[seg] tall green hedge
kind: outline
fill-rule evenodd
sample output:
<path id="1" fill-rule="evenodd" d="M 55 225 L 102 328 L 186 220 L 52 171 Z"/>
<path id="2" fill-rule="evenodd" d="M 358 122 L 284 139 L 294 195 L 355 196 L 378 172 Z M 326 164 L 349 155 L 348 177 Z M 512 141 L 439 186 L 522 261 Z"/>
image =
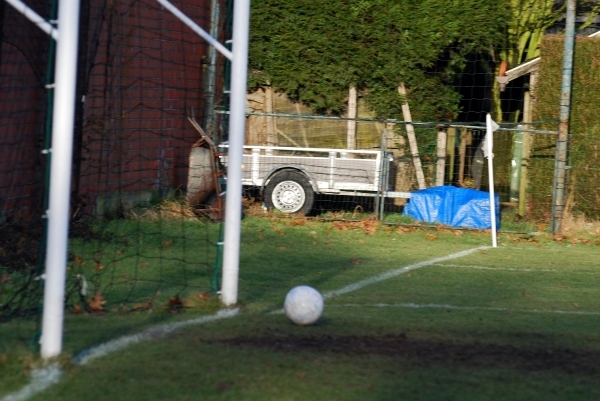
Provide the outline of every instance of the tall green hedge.
<path id="1" fill-rule="evenodd" d="M 581 38 L 576 39 L 572 86 L 569 146 L 568 197 L 571 210 L 574 214 L 584 214 L 589 218 L 600 219 L 600 38 Z M 542 121 L 559 118 L 560 109 L 563 55 L 564 51 L 564 36 L 550 35 L 543 40 L 541 48 L 541 61 L 537 87 L 536 89 L 535 120 Z M 530 210 L 538 217 L 549 217 L 551 206 L 556 135 L 536 135 L 533 142 L 530 175 Z M 552 123 L 546 128 L 557 129 L 558 123 Z"/>
<path id="2" fill-rule="evenodd" d="M 379 118 L 401 118 L 404 99 L 396 90 L 402 81 L 408 89 L 408 100 L 415 121 L 452 121 L 459 112 L 460 95 L 454 85 L 471 55 L 486 54 L 503 43 L 503 33 L 509 13 L 504 0 L 358 0 L 354 1 L 336 0 L 321 1 L 307 0 L 257 0 L 252 3 L 249 62 L 251 71 L 249 82 L 250 89 L 270 85 L 319 113 L 344 114 L 349 85 L 356 86 L 361 92 L 367 104 Z"/>

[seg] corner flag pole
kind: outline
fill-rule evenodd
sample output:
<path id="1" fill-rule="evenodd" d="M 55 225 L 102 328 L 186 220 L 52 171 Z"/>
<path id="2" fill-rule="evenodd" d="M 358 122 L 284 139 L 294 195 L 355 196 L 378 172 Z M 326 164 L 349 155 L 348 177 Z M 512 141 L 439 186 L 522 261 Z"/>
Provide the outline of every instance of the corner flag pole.
<path id="1" fill-rule="evenodd" d="M 492 243 L 492 247 L 497 247 L 496 216 L 495 198 L 494 187 L 493 160 L 493 132 L 497 130 L 499 127 L 492 119 L 489 113 L 486 116 L 486 134 L 484 148 L 484 153 L 488 160 L 489 195 L 490 201 L 490 215 L 491 221 Z"/>

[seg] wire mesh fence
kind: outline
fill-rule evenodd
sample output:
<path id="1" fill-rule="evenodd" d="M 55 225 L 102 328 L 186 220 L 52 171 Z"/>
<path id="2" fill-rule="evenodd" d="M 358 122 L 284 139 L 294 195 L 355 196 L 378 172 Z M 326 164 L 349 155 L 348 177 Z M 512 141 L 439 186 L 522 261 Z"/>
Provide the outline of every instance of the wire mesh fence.
<path id="1" fill-rule="evenodd" d="M 437 186 L 453 186 L 489 191 L 489 178 L 488 165 L 484 155 L 483 142 L 486 132 L 485 126 L 477 123 L 450 123 L 418 122 L 409 124 L 404 121 L 367 118 L 353 119 L 313 115 L 255 113 L 249 115 L 248 120 L 244 183 L 250 188 L 255 186 L 263 190 L 265 208 L 287 210 L 281 199 L 271 199 L 274 183 L 269 184 L 269 179 L 276 176 L 278 170 L 300 172 L 310 183 L 307 190 L 314 193 L 315 201 L 310 208 L 301 208 L 304 213 L 318 214 L 329 211 L 352 211 L 357 208 L 372 212 L 381 217 L 379 212 L 400 214 L 412 191 Z M 500 201 L 525 217 L 533 198 L 546 195 L 532 194 L 537 189 L 527 186 L 527 175 L 553 176 L 553 163 L 540 164 L 536 161 L 546 156 L 534 143 L 556 142 L 556 131 L 540 128 L 540 124 L 503 124 L 494 135 L 493 171 L 495 192 L 500 195 Z M 348 149 L 348 124 L 355 126 L 358 151 Z M 271 146 L 265 146 L 270 131 L 277 134 Z M 411 148 L 409 131 L 414 131 L 416 148 Z"/>
<path id="2" fill-rule="evenodd" d="M 130 2 L 83 0 L 82 5 L 78 63 L 76 119 L 73 162 L 70 237 L 66 301 L 69 315 L 142 312 L 160 309 L 176 313 L 186 306 L 189 300 L 202 302 L 216 287 L 217 248 L 221 227 L 202 214 L 195 214 L 185 202 L 190 150 L 200 136 L 190 120 L 197 121 L 212 135 L 219 129 L 211 110 L 223 100 L 223 59 L 198 36 L 155 1 Z M 50 134 L 53 95 L 54 42 L 6 2 L 2 2 L 0 64 L 0 132 L 0 323 L 15 320 L 38 321 L 41 308 L 45 247 L 44 235 L 48 165 L 52 146 Z M 227 3 L 219 1 L 176 4 L 190 17 L 223 42 Z M 56 2 L 34 1 L 27 4 L 45 19 L 52 20 Z M 31 338 L 36 327 L 24 324 L 28 331 L 22 336 Z"/>
<path id="3" fill-rule="evenodd" d="M 219 248 L 223 205 L 221 196 L 226 189 L 228 66 L 221 56 L 156 2 L 144 0 L 134 2 L 83 0 L 82 7 L 71 206 L 71 222 L 66 304 L 71 315 L 140 312 L 162 309 L 173 313 L 207 298 L 218 289 Z M 388 221 L 397 221 L 412 193 L 423 188 L 450 186 L 489 191 L 489 172 L 483 150 L 486 112 L 492 111 L 502 127 L 494 135 L 493 167 L 494 189 L 511 219 L 530 219 L 542 226 L 550 222 L 554 181 L 559 83 L 561 46 L 546 50 L 552 75 L 544 67 L 508 70 L 509 81 L 501 92 L 493 55 L 471 47 L 467 55 L 454 43 L 438 53 L 438 60 L 407 77 L 403 95 L 397 81 L 383 92 L 397 96 L 384 113 L 374 113 L 379 98 L 364 100 L 394 73 L 356 92 L 355 117 L 333 117 L 335 113 L 321 114 L 273 86 L 259 85 L 246 95 L 248 109 L 243 181 L 247 197 L 270 211 L 318 216 L 350 217 L 367 213 Z M 54 41 L 2 1 L 0 37 L 0 235 L 0 322 L 37 316 L 41 307 L 48 163 L 52 146 L 50 136 L 53 90 Z M 597 175 L 598 114 L 582 114 L 571 136 L 573 140 L 569 185 L 569 209 L 591 219 L 599 217 Z M 231 2 L 211 0 L 175 4 L 223 43 L 229 36 Z M 578 110 L 596 110 L 600 79 L 591 43 L 587 59 L 575 65 L 577 83 L 574 104 Z M 56 3 L 36 0 L 28 4 L 47 20 L 55 19 Z M 408 119 L 403 105 L 410 105 L 414 119 Z M 337 92 L 349 109 L 351 101 Z M 444 108 L 436 96 L 444 97 Z"/>

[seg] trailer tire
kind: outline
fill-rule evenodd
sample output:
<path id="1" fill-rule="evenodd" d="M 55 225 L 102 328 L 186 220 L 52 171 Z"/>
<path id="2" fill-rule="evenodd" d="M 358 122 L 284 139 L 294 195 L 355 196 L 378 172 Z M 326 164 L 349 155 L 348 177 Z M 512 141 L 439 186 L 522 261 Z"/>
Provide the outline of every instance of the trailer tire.
<path id="1" fill-rule="evenodd" d="M 315 198 L 315 194 L 309 181 L 305 175 L 295 170 L 285 170 L 275 174 L 269 181 L 264 192 L 264 202 L 268 210 L 277 209 L 284 213 L 297 213 L 308 214 L 311 210 L 313 206 Z"/>

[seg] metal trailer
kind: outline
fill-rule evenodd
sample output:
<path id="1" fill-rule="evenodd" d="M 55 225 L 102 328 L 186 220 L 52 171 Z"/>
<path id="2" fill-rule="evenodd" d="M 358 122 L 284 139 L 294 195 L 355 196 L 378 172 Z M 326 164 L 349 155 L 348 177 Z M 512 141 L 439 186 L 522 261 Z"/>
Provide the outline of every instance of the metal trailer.
<path id="1" fill-rule="evenodd" d="M 260 188 L 265 205 L 269 210 L 277 209 L 285 213 L 309 213 L 313 206 L 316 194 L 376 197 L 375 208 L 379 213 L 385 198 L 410 198 L 410 192 L 394 192 L 395 168 L 391 153 L 383 150 L 358 150 L 262 146 L 244 146 L 242 185 Z M 226 145 L 221 145 L 221 161 L 226 167 L 227 163 Z"/>

